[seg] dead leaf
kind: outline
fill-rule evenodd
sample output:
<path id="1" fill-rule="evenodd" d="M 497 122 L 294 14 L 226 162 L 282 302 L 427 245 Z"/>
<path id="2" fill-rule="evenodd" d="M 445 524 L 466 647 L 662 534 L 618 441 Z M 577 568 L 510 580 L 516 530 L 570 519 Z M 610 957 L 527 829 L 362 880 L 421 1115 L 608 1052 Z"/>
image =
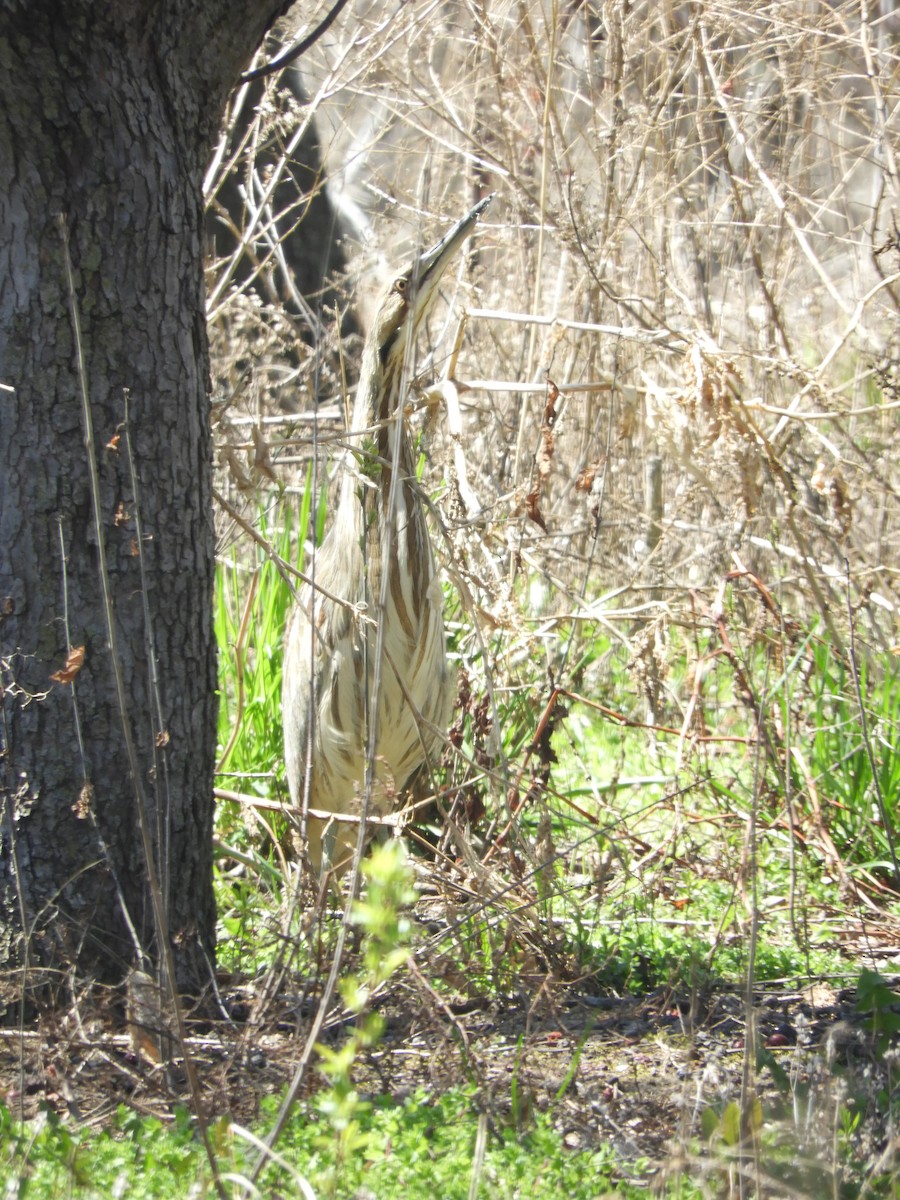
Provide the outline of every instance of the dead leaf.
<path id="1" fill-rule="evenodd" d="M 252 493 L 254 489 L 253 481 L 244 471 L 237 453 L 233 448 L 224 444 L 220 449 L 220 460 L 226 465 L 239 492 L 245 494 Z"/>
<path id="2" fill-rule="evenodd" d="M 278 483 L 278 476 L 271 461 L 269 448 L 262 431 L 258 426 L 252 426 L 251 431 L 251 437 L 253 444 L 253 450 L 250 465 L 272 483 Z"/>
<path id="3" fill-rule="evenodd" d="M 94 789 L 93 784 L 86 780 L 80 790 L 76 802 L 71 806 L 71 810 L 79 820 L 86 819 L 90 813 L 92 803 L 94 795 Z"/>
<path id="4" fill-rule="evenodd" d="M 525 499 L 526 515 L 547 533 L 547 526 L 540 509 L 540 490 L 537 488 L 528 493 Z"/>
<path id="5" fill-rule="evenodd" d="M 116 527 L 120 527 L 126 524 L 131 518 L 130 514 L 125 509 L 123 501 L 120 500 L 117 506 L 114 516 L 114 524 Z"/>
<path id="6" fill-rule="evenodd" d="M 85 647 L 83 646 L 69 648 L 65 668 L 50 675 L 51 681 L 66 685 L 72 683 L 82 667 L 85 659 Z"/>
<path id="7" fill-rule="evenodd" d="M 544 419 L 544 423 L 550 428 L 552 428 L 557 418 L 556 405 L 560 395 L 558 387 L 553 380 L 548 377 L 547 382 L 548 386 L 547 401 L 545 406 Z"/>
<path id="8" fill-rule="evenodd" d="M 600 458 L 586 465 L 579 473 L 575 481 L 575 486 L 576 490 L 586 492 L 591 492 L 595 478 L 602 468 L 604 464 L 604 459 Z"/>
<path id="9" fill-rule="evenodd" d="M 555 448 L 553 435 L 549 426 L 544 424 L 541 431 L 542 437 L 541 446 L 536 457 L 536 463 L 540 478 L 545 479 L 549 476 Z"/>
<path id="10" fill-rule="evenodd" d="M 130 972 L 126 982 L 127 994 L 127 1018 L 134 1054 L 145 1061 L 154 1064 L 161 1062 L 160 1037 L 164 1025 L 160 992 L 153 979 L 145 972 L 135 969 Z"/>

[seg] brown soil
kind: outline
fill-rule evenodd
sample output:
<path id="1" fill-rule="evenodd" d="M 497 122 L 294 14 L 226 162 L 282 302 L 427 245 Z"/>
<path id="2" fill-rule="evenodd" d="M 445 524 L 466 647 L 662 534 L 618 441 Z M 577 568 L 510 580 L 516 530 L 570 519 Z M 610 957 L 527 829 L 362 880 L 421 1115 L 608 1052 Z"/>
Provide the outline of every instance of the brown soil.
<path id="1" fill-rule="evenodd" d="M 743 996 L 723 988 L 692 997 L 658 993 L 640 998 L 593 995 L 584 985 L 566 987 L 548 980 L 533 994 L 488 1001 L 440 999 L 413 971 L 403 976 L 379 1004 L 386 1028 L 380 1045 L 357 1065 L 361 1092 L 400 1100 L 420 1086 L 435 1094 L 458 1084 L 475 1084 L 477 1101 L 494 1127 L 526 1126 L 535 1110 L 550 1110 L 566 1145 L 576 1151 L 611 1144 L 627 1163 L 639 1162 L 644 1179 L 673 1169 L 707 1144 L 701 1137 L 701 1123 L 742 1097 L 748 1010 Z M 855 1103 L 863 1112 L 858 1152 L 872 1160 L 885 1147 L 889 1055 L 878 1055 L 851 993 L 818 983 L 802 991 L 770 990 L 755 993 L 752 1011 L 759 1049 L 776 1067 L 761 1064 L 748 1081 L 762 1103 L 768 1129 L 781 1113 L 796 1140 L 799 1100 L 826 1154 L 840 1105 Z M 42 1019 L 35 1028 L 2 1031 L 0 1038 L 0 1096 L 14 1116 L 32 1117 L 46 1104 L 72 1123 L 100 1126 L 109 1122 L 120 1104 L 166 1119 L 176 1104 L 190 1105 L 190 1095 L 179 1059 L 168 1071 L 155 1061 L 151 1039 L 138 1037 L 93 995 L 92 1001 Z M 281 1092 L 294 1075 L 311 1017 L 291 995 L 269 1004 L 265 1022 L 252 1024 L 253 996 L 249 989 L 223 980 L 222 1002 L 233 1018 L 195 1027 L 189 1043 L 209 1116 L 229 1113 L 242 1124 L 253 1123 L 263 1096 Z M 326 1029 L 325 1040 L 338 1044 L 347 1024 L 336 1020 Z M 314 1072 L 306 1081 L 306 1096 L 323 1084 Z"/>

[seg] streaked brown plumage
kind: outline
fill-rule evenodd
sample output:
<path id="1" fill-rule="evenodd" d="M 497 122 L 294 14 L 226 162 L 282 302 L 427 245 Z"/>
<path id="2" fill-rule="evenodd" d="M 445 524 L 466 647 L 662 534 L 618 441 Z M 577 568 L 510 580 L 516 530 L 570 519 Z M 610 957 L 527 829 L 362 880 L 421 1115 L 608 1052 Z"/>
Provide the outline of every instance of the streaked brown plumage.
<path id="1" fill-rule="evenodd" d="M 404 365 L 419 328 L 431 307 L 444 272 L 490 200 L 483 200 L 436 245 L 395 278 L 384 294 L 365 344 L 351 424 L 351 443 L 359 449 L 362 431 L 374 430 L 372 457 L 358 453 L 345 459 L 335 519 L 314 559 L 313 584 L 304 585 L 290 618 L 286 638 L 282 695 L 286 769 L 293 805 L 308 816 L 308 855 L 316 870 L 347 861 L 357 841 L 358 826 L 311 813 L 359 814 L 363 807 L 373 718 L 376 731 L 368 815 L 383 815 L 394 807 L 422 767 L 438 758 L 452 700 L 446 660 L 441 591 L 415 475 L 413 451 L 402 410 Z"/>

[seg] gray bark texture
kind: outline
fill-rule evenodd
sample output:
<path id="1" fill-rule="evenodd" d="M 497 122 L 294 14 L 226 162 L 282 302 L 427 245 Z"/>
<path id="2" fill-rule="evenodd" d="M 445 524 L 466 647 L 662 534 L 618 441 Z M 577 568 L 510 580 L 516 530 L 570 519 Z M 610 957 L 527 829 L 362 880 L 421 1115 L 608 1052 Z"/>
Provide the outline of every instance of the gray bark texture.
<path id="1" fill-rule="evenodd" d="M 139 803 L 147 806 L 180 987 L 197 988 L 210 978 L 215 922 L 212 886 L 212 782 L 216 737 L 216 663 L 211 611 L 214 560 L 207 357 L 202 269 L 201 179 L 229 91 L 272 21 L 288 6 L 279 0 L 0 0 L 0 581 L 0 966 L 40 965 L 51 982 L 73 971 L 115 980 L 136 962 L 135 939 L 155 957 L 148 875 L 137 818 Z M 100 518 L 125 704 L 119 705 L 106 620 L 61 220 L 67 229 L 99 481 Z M 84 646 L 84 663 L 73 683 L 53 682 L 71 648 Z M 130 771 L 125 724 L 136 749 L 138 770 Z"/>

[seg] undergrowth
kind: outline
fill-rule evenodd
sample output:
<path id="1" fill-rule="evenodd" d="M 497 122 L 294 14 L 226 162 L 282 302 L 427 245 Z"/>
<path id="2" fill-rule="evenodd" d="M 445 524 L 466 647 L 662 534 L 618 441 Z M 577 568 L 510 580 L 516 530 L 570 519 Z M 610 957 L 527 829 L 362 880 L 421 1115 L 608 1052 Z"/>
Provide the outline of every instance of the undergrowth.
<path id="1" fill-rule="evenodd" d="M 408 839 L 418 879 L 430 897 L 415 904 L 409 952 L 443 1002 L 499 1000 L 552 979 L 598 995 L 673 995 L 686 1005 L 727 986 L 802 991 L 824 979 L 837 988 L 858 978 L 858 958 L 842 949 L 848 904 L 890 896 L 897 793 L 898 675 L 893 660 L 835 645 L 820 621 L 789 617 L 755 577 L 732 580 L 733 601 L 689 629 L 668 628 L 663 650 L 633 671 L 636 641 L 586 636 L 584 626 L 558 630 L 579 668 L 576 687 L 537 686 L 525 667 L 511 665 L 501 687 L 493 650 L 475 649 L 451 594 L 450 653 L 460 672 L 460 692 L 435 811 Z M 682 1172 L 668 1166 L 654 1182 L 659 1195 L 700 1196 L 718 1179 L 735 1179 L 753 1166 L 799 1191 L 838 1187 L 841 1195 L 890 1195 L 892 1165 L 869 1175 L 863 1193 L 847 1185 L 871 1129 L 892 1120 L 893 1099 L 873 1114 L 817 1065 L 817 1090 L 810 1091 L 766 1050 L 754 1069 L 774 1080 L 784 1100 L 711 1102 L 697 1117 L 697 1136 L 684 1138 Z M 354 1075 L 377 1043 L 365 1032 L 321 1052 L 325 1082 L 315 1105 L 328 1130 L 298 1163 L 318 1176 L 325 1195 L 350 1195 L 357 1172 L 379 1196 L 419 1185 L 405 1155 L 422 1156 L 451 1155 L 433 1129 L 424 1147 L 409 1105 L 385 1106 L 360 1096 Z M 283 963 L 284 920 L 294 867 L 282 853 L 284 817 L 248 818 L 248 795 L 220 801 L 221 960 L 244 978 Z M 240 634 L 241 591 L 233 564 L 222 567 L 218 607 L 224 693 L 232 716 L 242 687 L 245 712 L 279 686 L 282 620 L 291 592 L 271 556 L 259 550 L 252 619 Z M 564 1150 L 552 1107 L 539 1123 L 547 1172 L 522 1164 L 520 1177 L 538 1191 L 549 1178 L 576 1181 L 579 1169 L 616 1195 L 645 1194 L 632 1181 L 645 1167 L 603 1151 L 582 1157 Z M 258 737 L 252 725 L 230 748 L 222 783 L 267 799 L 284 798 L 277 730 Z M 337 927 L 308 926 L 295 913 L 293 969 L 308 969 L 327 952 Z M 832 1140 L 827 1147 L 808 1137 L 787 1110 L 831 1103 Z M 485 1170 L 494 1195 L 512 1147 L 491 1122 Z M 269 510 L 268 539 L 280 558 L 297 554 L 288 516 L 281 527 Z M 382 1121 L 395 1130 L 397 1161 L 381 1161 Z M 535 1130 L 515 1150 L 529 1162 L 538 1144 Z M 873 763 L 883 795 L 886 825 L 873 798 Z M 308 1145 L 293 1124 L 278 1146 Z M 476 1116 L 468 1116 L 466 1161 L 470 1163 Z M 756 601 L 763 616 L 748 622 L 748 606 Z M 241 674 L 229 657 L 240 646 Z"/>
<path id="2" fill-rule="evenodd" d="M 598 688 L 589 671 L 617 649 L 600 642 L 581 655 L 581 690 L 488 685 L 483 658 L 451 632 L 450 654 L 460 670 L 460 692 L 438 813 L 420 831 L 451 860 L 463 861 L 458 840 L 464 830 L 468 851 L 484 862 L 485 907 L 462 915 L 453 940 L 456 955 L 470 942 L 483 969 L 486 940 L 510 949 L 519 937 L 562 972 L 628 991 L 714 978 L 737 983 L 746 972 L 751 880 L 766 935 L 757 951 L 757 977 L 770 980 L 845 973 L 846 965 L 818 918 L 843 904 L 848 889 L 890 889 L 900 760 L 897 750 L 900 678 L 891 661 L 837 652 L 817 622 L 805 627 L 772 603 L 764 622 L 746 630 L 732 610 L 684 635 L 668 632 L 665 695 L 648 714 L 645 686 L 629 671 L 610 671 Z M 216 613 L 222 656 L 221 787 L 243 793 L 239 800 L 220 799 L 221 842 L 242 852 L 238 871 L 219 874 L 225 962 L 230 960 L 229 935 L 241 931 L 245 970 L 254 964 L 246 920 L 251 911 L 264 922 L 265 896 L 278 908 L 291 873 L 282 851 L 289 819 L 281 812 L 253 808 L 253 797 L 276 804 L 285 799 L 278 722 L 282 634 L 292 590 L 276 562 L 298 556 L 288 503 L 260 515 L 272 552 L 257 548 L 255 566 L 239 570 L 233 557 L 220 567 Z M 762 590 L 756 581 L 737 582 L 743 607 Z M 873 795 L 873 762 L 884 803 L 885 825 Z M 453 887 L 453 874 L 440 867 L 443 887 Z M 413 840 L 423 871 L 429 854 Z M 506 974 L 495 962 L 495 985 Z"/>
<path id="3" fill-rule="evenodd" d="M 340 1184 L 329 1183 L 338 1165 L 336 1148 L 324 1146 L 313 1116 L 299 1108 L 279 1146 L 285 1168 L 270 1167 L 262 1179 L 263 1195 L 302 1195 L 297 1175 L 306 1180 L 314 1195 L 348 1198 L 362 1194 L 360 1189 L 383 1200 L 435 1194 L 447 1200 L 465 1200 L 470 1194 L 478 1113 L 472 1094 L 454 1089 L 439 1096 L 419 1091 L 400 1103 L 381 1100 L 361 1115 L 354 1154 L 340 1161 Z M 57 1200 L 62 1195 L 88 1200 L 133 1197 L 137 1200 L 182 1200 L 215 1195 L 204 1157 L 187 1112 L 177 1111 L 170 1127 L 122 1108 L 112 1129 L 100 1133 L 72 1132 L 49 1111 L 23 1130 L 0 1108 L 0 1182 L 8 1199 Z M 483 1193 L 506 1200 L 528 1194 L 552 1197 L 563 1187 L 574 1200 L 590 1200 L 609 1188 L 625 1200 L 646 1196 L 645 1163 L 622 1164 L 612 1149 L 590 1151 L 568 1150 L 550 1118 L 539 1113 L 523 1137 L 513 1129 L 495 1127 L 479 1167 Z M 247 1173 L 254 1151 L 238 1129 L 222 1119 L 212 1131 L 223 1177 L 233 1184 Z M 700 1190 L 681 1188 L 679 1196 L 700 1196 Z"/>
<path id="4" fill-rule="evenodd" d="M 216 1018 L 234 1033 L 237 991 L 251 1038 L 318 1031 L 305 1097 L 288 1115 L 278 1148 L 288 1162 L 262 1176 L 274 1194 L 301 1194 L 307 1173 L 322 1194 L 396 1196 L 658 1195 L 896 1196 L 896 985 L 880 973 L 895 962 L 900 874 L 896 849 L 900 784 L 900 673 L 897 661 L 897 402 L 896 41 L 892 6 L 833 4 L 666 5 L 408 2 L 352 6 L 303 56 L 304 81 L 286 72 L 239 96 L 207 182 L 212 210 L 234 235 L 209 269 L 220 546 L 214 612 L 220 659 L 215 887 L 219 910 Z M 325 246 L 303 244 L 303 219 L 331 173 L 343 255 L 359 278 L 409 254 L 491 190 L 497 193 L 457 277 L 421 332 L 405 413 L 422 434 L 417 468 L 445 586 L 449 660 L 458 674 L 457 700 L 431 807 L 407 834 L 418 899 L 369 875 L 368 898 L 310 886 L 293 857 L 279 714 L 284 627 L 307 547 L 321 539 L 328 500 L 324 462 L 342 434 L 361 312 L 331 315 L 297 294 L 294 264 L 322 259 Z M 684 1056 L 666 1062 L 687 1079 L 654 1165 L 636 1147 L 641 1118 L 617 1107 L 626 1076 L 644 1090 L 640 1053 L 596 1080 L 579 1074 L 581 1047 L 571 1052 L 545 1111 L 534 1111 L 518 1071 L 502 1079 L 456 1017 L 462 1012 L 521 1013 L 519 1067 L 538 1013 L 548 1009 L 561 1029 L 570 995 L 595 1007 L 635 996 L 684 1027 Z M 0 1152 L 7 1196 L 212 1195 L 192 1116 L 178 1109 L 166 1123 L 122 1109 L 108 1131 L 94 1135 L 47 1110 L 29 1125 L 2 1114 Z M 390 1005 L 420 1020 L 440 1066 L 452 1047 L 470 1084 L 391 1097 L 364 1093 L 358 1078 L 388 1045 Z M 855 980 L 860 1008 L 845 1045 L 755 1044 L 757 1010 L 792 993 L 811 1013 Z M 237 1193 L 259 1150 L 225 1118 L 209 1130 L 224 1176 Z M 714 1052 L 686 1017 L 739 990 L 744 1027 Z M 293 175 L 291 156 L 317 120 L 322 160 Z M 226 209 L 230 171 L 245 209 Z M 603 1034 L 615 1046 L 641 1040 L 614 1027 Z M 279 1118 L 266 1098 L 259 1133 Z"/>

